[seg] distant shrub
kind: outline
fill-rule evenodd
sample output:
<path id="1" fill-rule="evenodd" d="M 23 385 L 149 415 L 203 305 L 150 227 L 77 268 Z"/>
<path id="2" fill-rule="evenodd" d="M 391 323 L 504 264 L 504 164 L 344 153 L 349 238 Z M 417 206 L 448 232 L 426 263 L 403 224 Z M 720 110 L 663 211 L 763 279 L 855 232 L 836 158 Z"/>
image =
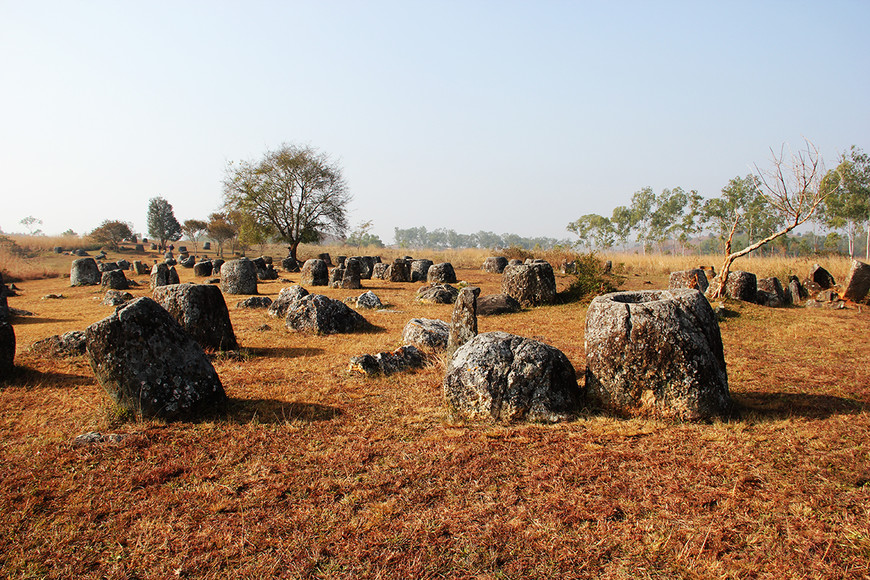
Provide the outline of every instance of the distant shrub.
<path id="1" fill-rule="evenodd" d="M 561 293 L 561 298 L 566 302 L 578 301 L 585 302 L 591 301 L 595 296 L 617 291 L 620 285 L 625 282 L 625 278 L 612 272 L 604 274 L 604 266 L 602 260 L 593 252 L 585 254 L 578 254 L 574 259 L 575 267 L 569 275 L 573 278 L 568 288 Z"/>
<path id="2" fill-rule="evenodd" d="M 500 254 L 509 260 L 516 259 L 523 261 L 527 259 L 534 258 L 534 252 L 519 246 L 511 246 L 501 251 Z"/>

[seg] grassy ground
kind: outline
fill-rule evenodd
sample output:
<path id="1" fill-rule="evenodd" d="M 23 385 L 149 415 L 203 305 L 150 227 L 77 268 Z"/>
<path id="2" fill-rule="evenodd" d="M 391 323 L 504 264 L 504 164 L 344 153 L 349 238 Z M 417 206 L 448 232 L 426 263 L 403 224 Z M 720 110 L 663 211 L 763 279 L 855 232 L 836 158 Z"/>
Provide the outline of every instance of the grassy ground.
<path id="1" fill-rule="evenodd" d="M 111 313 L 97 288 L 70 288 L 64 278 L 21 281 L 22 295 L 9 299 L 10 306 L 34 311 L 33 317 L 15 319 L 20 373 L 0 390 L 0 576 L 12 578 L 261 578 L 265 577 L 314 578 L 870 578 L 870 312 L 769 308 L 729 302 L 736 315 L 721 324 L 732 395 L 742 407 L 742 418 L 728 423 L 682 424 L 591 415 L 561 426 L 450 424 L 441 400 L 442 365 L 438 360 L 417 372 L 370 380 L 345 372 L 350 356 L 399 347 L 403 325 L 412 317 L 450 318 L 451 307 L 414 303 L 415 284 L 363 281 L 389 308 L 365 315 L 377 328 L 366 334 L 322 337 L 294 334 L 261 311 L 234 310 L 238 297 L 226 297 L 244 356 L 214 362 L 232 404 L 225 417 L 193 423 L 137 422 L 113 409 L 84 359 L 46 359 L 29 351 L 29 344 L 46 336 L 83 327 Z M 564 304 L 479 320 L 480 332 L 503 330 L 540 339 L 561 349 L 583 376 L 585 306 Z M 626 289 L 665 287 L 668 271 L 698 263 L 698 258 L 613 256 L 627 274 Z M 458 276 L 488 293 L 499 292 L 500 276 L 479 272 L 480 254 L 460 256 Z M 128 435 L 121 442 L 73 447 L 72 438 L 89 430 Z M 805 275 L 803 263 L 765 264 L 755 259 L 735 266 L 765 275 L 789 267 Z M 274 298 L 290 282 L 261 282 L 260 293 Z M 360 291 L 316 289 L 332 297 L 359 295 Z M 849 263 L 837 263 L 828 268 L 841 280 Z M 143 275 L 133 295 L 150 295 Z M 48 293 L 63 293 L 62 300 L 40 300 Z M 179 269 L 183 281 L 193 279 L 191 270 Z M 281 274 L 295 284 L 299 274 Z"/>

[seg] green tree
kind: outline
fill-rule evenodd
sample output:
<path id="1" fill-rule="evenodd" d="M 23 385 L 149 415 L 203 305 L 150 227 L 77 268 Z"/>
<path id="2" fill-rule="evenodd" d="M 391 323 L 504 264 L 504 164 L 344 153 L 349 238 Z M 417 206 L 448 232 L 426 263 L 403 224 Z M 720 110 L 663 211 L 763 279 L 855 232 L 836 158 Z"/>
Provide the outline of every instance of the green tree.
<path id="1" fill-rule="evenodd" d="M 850 258 L 855 256 L 855 240 L 864 225 L 868 226 L 867 246 L 865 250 L 865 259 L 870 259 L 870 157 L 860 149 L 853 145 L 848 153 L 842 154 L 837 168 L 827 173 L 822 182 L 822 187 L 829 193 L 822 208 L 821 214 L 825 225 L 830 228 L 844 229 L 847 237 Z"/>
<path id="2" fill-rule="evenodd" d="M 633 193 L 631 206 L 629 207 L 630 217 L 631 229 L 636 231 L 637 240 L 642 245 L 644 255 L 650 247 L 653 240 L 653 236 L 651 224 L 653 211 L 656 204 L 656 197 L 651 187 L 646 187 Z"/>
<path id="3" fill-rule="evenodd" d="M 96 228 L 88 234 L 93 241 L 100 244 L 110 246 L 113 250 L 117 250 L 121 241 L 132 238 L 133 234 L 129 223 L 117 220 L 105 220 Z"/>
<path id="4" fill-rule="evenodd" d="M 230 163 L 227 168 L 224 183 L 225 206 L 252 216 L 257 222 L 273 227 L 280 239 L 289 244 L 291 258 L 296 259 L 299 243 L 318 241 L 325 231 L 342 236 L 347 227 L 346 207 L 351 198 L 339 167 L 326 155 L 310 147 L 285 144 L 275 151 L 267 151 L 261 160 Z"/>
<path id="5" fill-rule="evenodd" d="M 155 197 L 150 200 L 147 213 L 147 226 L 149 234 L 152 238 L 158 241 L 158 245 L 161 251 L 165 249 L 168 242 L 173 242 L 179 240 L 182 234 L 182 228 L 178 221 L 175 217 L 172 205 L 168 201 L 161 197 Z"/>
<path id="6" fill-rule="evenodd" d="M 26 227 L 28 231 L 28 235 L 35 236 L 40 235 L 44 232 L 36 226 L 42 225 L 43 221 L 32 216 L 28 216 L 22 219 L 18 222 Z"/>
<path id="7" fill-rule="evenodd" d="M 189 219 L 184 221 L 181 227 L 182 232 L 187 239 L 194 243 L 194 255 L 198 255 L 198 250 L 197 243 L 200 237 L 207 232 L 208 224 L 206 221 L 194 219 Z"/>
<path id="8" fill-rule="evenodd" d="M 207 230 L 208 236 L 218 245 L 218 255 L 223 258 L 223 247 L 226 242 L 236 236 L 238 232 L 234 226 L 228 221 L 227 216 L 223 213 L 214 213 L 209 216 Z"/>
<path id="9" fill-rule="evenodd" d="M 586 214 L 568 225 L 566 229 L 570 231 L 578 236 L 578 240 L 575 245 L 585 247 L 589 250 L 594 248 L 605 249 L 612 247 L 614 240 L 614 235 L 615 231 L 611 222 L 608 218 L 595 214 Z"/>
<path id="10" fill-rule="evenodd" d="M 725 247 L 723 263 L 719 275 L 709 291 L 711 298 L 720 298 L 724 294 L 725 284 L 733 262 L 779 237 L 786 235 L 795 228 L 811 219 L 830 192 L 821 187 L 821 180 L 824 174 L 822 159 L 817 149 L 807 140 L 805 148 L 791 155 L 789 159 L 785 159 L 784 146 L 779 155 L 772 152 L 771 168 L 762 171 L 757 168 L 758 190 L 774 214 L 774 220 L 781 224 L 775 231 L 756 241 L 749 240 L 749 244 L 741 250 L 732 252 L 732 240 L 742 219 L 746 218 L 746 210 L 737 213 L 732 224 Z"/>
<path id="11" fill-rule="evenodd" d="M 621 243 L 624 249 L 633 227 L 632 214 L 631 210 L 625 206 L 617 206 L 613 211 L 610 221 L 614 230 L 614 235 Z"/>
<path id="12" fill-rule="evenodd" d="M 373 226 L 373 222 L 369 220 L 359 224 L 351 233 L 345 243 L 351 246 L 357 246 L 358 250 L 363 247 L 372 246 L 381 248 L 385 246 L 378 236 L 371 233 L 370 231 Z"/>

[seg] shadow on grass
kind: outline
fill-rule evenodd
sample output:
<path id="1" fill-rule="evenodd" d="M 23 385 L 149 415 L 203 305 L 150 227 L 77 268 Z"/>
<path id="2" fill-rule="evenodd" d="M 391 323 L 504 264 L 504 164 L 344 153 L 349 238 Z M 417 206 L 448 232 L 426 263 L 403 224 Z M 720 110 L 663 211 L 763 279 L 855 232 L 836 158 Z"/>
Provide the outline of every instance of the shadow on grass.
<path id="1" fill-rule="evenodd" d="M 324 354 L 325 350 L 320 348 L 299 348 L 261 347 L 255 348 L 246 348 L 245 353 L 251 357 L 264 358 L 294 358 Z"/>
<path id="2" fill-rule="evenodd" d="M 289 402 L 272 399 L 243 399 L 229 398 L 223 411 L 211 418 L 233 423 L 244 423 L 279 424 L 296 421 L 307 422 L 326 421 L 342 415 L 342 411 L 335 407 L 315 403 Z"/>
<path id="3" fill-rule="evenodd" d="M 859 400 L 827 395 L 795 393 L 732 393 L 732 397 L 744 419 L 754 416 L 765 420 L 774 420 L 792 417 L 800 417 L 822 419 L 837 415 L 850 415 L 857 414 L 868 408 L 868 404 Z"/>
<path id="4" fill-rule="evenodd" d="M 94 383 L 94 377 L 92 376 L 55 372 L 45 372 L 37 370 L 27 366 L 22 366 L 16 365 L 13 370 L 12 374 L 3 381 L 0 381 L 0 387 L 46 388 L 56 388 L 60 387 L 65 388 Z"/>
<path id="5" fill-rule="evenodd" d="M 42 323 L 50 324 L 74 321 L 74 319 L 45 318 L 33 316 L 13 316 L 10 322 L 15 326 L 21 326 L 31 324 L 44 324 Z"/>

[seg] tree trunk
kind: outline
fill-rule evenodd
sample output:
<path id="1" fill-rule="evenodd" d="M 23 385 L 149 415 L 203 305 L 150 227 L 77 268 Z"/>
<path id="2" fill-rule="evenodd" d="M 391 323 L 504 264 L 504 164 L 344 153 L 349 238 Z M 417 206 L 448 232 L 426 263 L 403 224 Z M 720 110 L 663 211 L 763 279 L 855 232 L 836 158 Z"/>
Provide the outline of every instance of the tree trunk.
<path id="1" fill-rule="evenodd" d="M 297 251 L 299 245 L 299 241 L 293 241 L 289 247 L 289 256 L 298 264 Z"/>

